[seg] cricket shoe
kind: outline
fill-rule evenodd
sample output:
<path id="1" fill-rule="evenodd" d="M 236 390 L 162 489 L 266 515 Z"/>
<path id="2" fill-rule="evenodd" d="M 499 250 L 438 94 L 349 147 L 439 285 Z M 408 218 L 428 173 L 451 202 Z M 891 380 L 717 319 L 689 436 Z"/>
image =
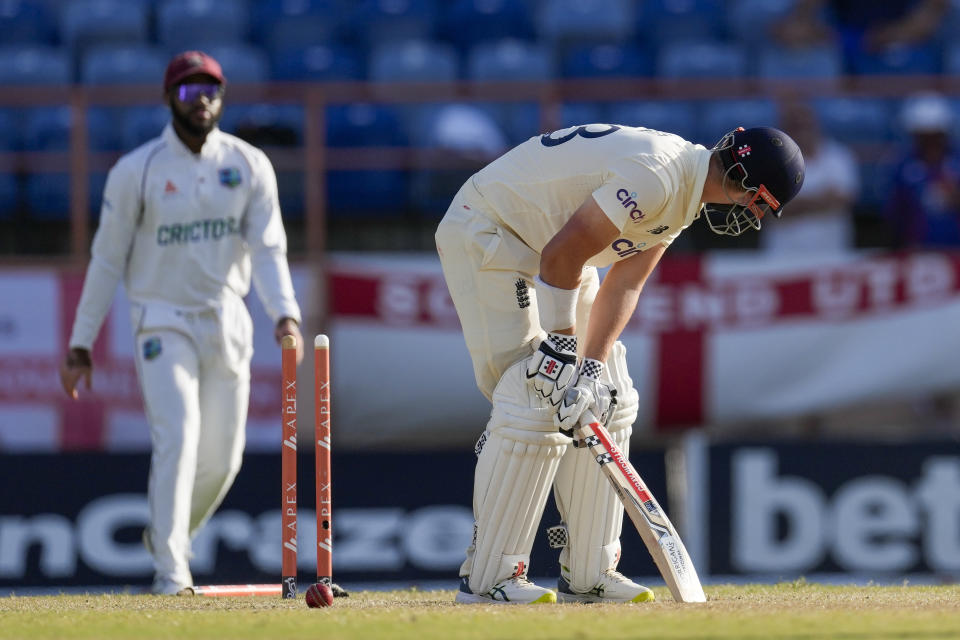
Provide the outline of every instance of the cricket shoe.
<path id="1" fill-rule="evenodd" d="M 171 579 L 158 577 L 154 581 L 150 592 L 156 595 L 172 595 L 185 596 L 194 595 L 194 591 L 192 587 L 188 585 L 184 585 Z"/>
<path id="2" fill-rule="evenodd" d="M 630 580 L 614 569 L 608 569 L 602 573 L 598 582 L 592 589 L 585 593 L 577 593 L 572 590 L 568 581 L 561 575 L 558 582 L 558 597 L 560 602 L 568 603 L 572 602 L 593 603 L 611 602 L 616 603 L 641 602 L 651 602 L 656 599 L 653 591 Z"/>
<path id="3" fill-rule="evenodd" d="M 557 603 L 557 597 L 554 591 L 538 586 L 530 581 L 524 576 L 516 576 L 496 584 L 486 594 L 474 594 L 469 587 L 469 576 L 462 576 L 460 588 L 455 598 L 456 603 L 467 604 L 534 604 Z"/>

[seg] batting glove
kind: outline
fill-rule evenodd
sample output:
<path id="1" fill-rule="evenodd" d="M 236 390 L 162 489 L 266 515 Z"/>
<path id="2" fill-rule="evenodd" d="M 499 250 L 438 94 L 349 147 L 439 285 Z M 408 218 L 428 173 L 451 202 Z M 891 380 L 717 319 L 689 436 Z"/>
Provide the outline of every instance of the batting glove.
<path id="1" fill-rule="evenodd" d="M 575 385 L 571 386 L 564 394 L 554 421 L 561 433 L 571 438 L 579 422 L 588 416 L 604 425 L 608 423 L 616 404 L 616 390 L 599 379 L 603 370 L 603 363 L 586 357 L 580 367 L 579 376 Z"/>
<path id="2" fill-rule="evenodd" d="M 537 391 L 553 405 L 559 405 L 564 392 L 576 377 L 576 354 L 577 344 L 576 337 L 552 333 L 548 333 L 547 337 L 540 345 L 537 351 L 527 361 L 527 380 L 533 387 Z"/>

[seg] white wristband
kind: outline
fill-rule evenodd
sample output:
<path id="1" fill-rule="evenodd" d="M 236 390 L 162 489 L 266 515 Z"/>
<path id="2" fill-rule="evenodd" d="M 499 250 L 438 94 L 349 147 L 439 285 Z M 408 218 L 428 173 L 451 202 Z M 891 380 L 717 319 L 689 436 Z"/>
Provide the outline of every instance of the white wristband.
<path id="1" fill-rule="evenodd" d="M 537 299 L 541 328 L 548 332 L 574 327 L 576 322 L 576 310 L 579 288 L 573 289 L 561 289 L 545 283 L 538 274 L 534 279 L 535 289 Z"/>

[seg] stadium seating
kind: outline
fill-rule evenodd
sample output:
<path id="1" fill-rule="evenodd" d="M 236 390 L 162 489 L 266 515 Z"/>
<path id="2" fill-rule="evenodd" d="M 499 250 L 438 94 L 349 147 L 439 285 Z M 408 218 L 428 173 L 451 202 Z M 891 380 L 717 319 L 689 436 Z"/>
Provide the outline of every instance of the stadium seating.
<path id="1" fill-rule="evenodd" d="M 353 48 L 345 45 L 333 44 L 317 44 L 304 47 L 283 47 L 273 53 L 272 60 L 273 80 L 306 82 L 317 81 L 338 81 L 361 80 L 365 78 L 366 72 L 362 56 Z"/>
<path id="2" fill-rule="evenodd" d="M 20 191 L 17 176 L 11 173 L 0 173 L 0 220 L 12 218 L 18 211 L 20 207 Z"/>
<path id="3" fill-rule="evenodd" d="M 156 9 L 156 30 L 159 43 L 172 52 L 195 49 L 206 50 L 215 45 L 226 44 L 242 44 L 249 34 L 249 13 L 247 3 L 242 0 L 165 0 Z"/>
<path id="4" fill-rule="evenodd" d="M 121 143 L 124 150 L 129 151 L 160 135 L 164 127 L 170 120 L 170 112 L 168 107 L 160 105 L 154 106 L 138 106 L 128 109 L 121 125 Z"/>
<path id="5" fill-rule="evenodd" d="M 1 40 L 5 46 L 12 45 L 53 45 L 57 35 L 57 25 L 47 4 L 40 0 L 16 0 L 0 3 L 0 34 L 3 34 Z"/>
<path id="6" fill-rule="evenodd" d="M 371 51 L 368 66 L 368 78 L 374 82 L 448 82 L 457 79 L 459 70 L 459 57 L 455 49 L 450 45 L 436 41 L 418 40 L 408 40 L 399 42 L 393 41 L 375 46 Z"/>
<path id="7" fill-rule="evenodd" d="M 12 108 L 4 108 L 0 110 L 0 153 L 19 150 L 21 146 L 20 117 L 19 110 Z"/>
<path id="8" fill-rule="evenodd" d="M 320 44 L 342 43 L 356 39 L 349 21 L 349 12 L 344 8 L 342 0 L 268 0 L 258 4 L 254 11 L 252 37 L 269 51 L 275 53 L 283 49 L 301 49 Z"/>
<path id="9" fill-rule="evenodd" d="M 561 75 L 570 78 L 590 78 L 613 77 L 630 78 L 652 76 L 654 69 L 653 58 L 650 52 L 635 45 L 609 43 L 572 47 L 565 53 L 561 66 Z"/>
<path id="10" fill-rule="evenodd" d="M 395 215 L 407 205 L 407 172 L 399 170 L 337 170 L 327 172 L 327 188 L 331 217 L 337 217 L 361 215 L 375 217 Z M 401 147 L 410 144 L 406 132 L 396 111 L 390 107 L 372 104 L 358 103 L 346 105 L 335 105 L 328 108 L 326 136 L 328 145 L 331 149 L 365 147 Z"/>
<path id="11" fill-rule="evenodd" d="M 534 17 L 536 27 L 540 40 L 555 47 L 564 47 L 572 44 L 595 43 L 624 42 L 632 36 L 635 24 L 634 3 L 629 0 L 553 0 L 541 3 Z"/>
<path id="12" fill-rule="evenodd" d="M 657 74 L 664 78 L 672 79 L 741 77 L 746 75 L 748 59 L 746 49 L 735 43 L 718 41 L 696 40 L 694 41 L 673 41 L 660 47 L 656 62 Z"/>
<path id="13" fill-rule="evenodd" d="M 776 44 L 771 38 L 769 32 L 771 25 L 785 17 L 795 4 L 797 0 L 728 0 L 725 10 L 725 18 L 726 30 L 730 37 L 749 48 L 762 48 Z"/>
<path id="14" fill-rule="evenodd" d="M 902 45 L 889 47 L 880 52 L 874 53 L 863 50 L 858 51 L 849 62 L 853 73 L 860 75 L 894 75 L 917 74 L 935 74 L 941 71 L 941 52 L 939 47 L 932 43 L 926 45 L 910 46 Z"/>
<path id="15" fill-rule="evenodd" d="M 529 4 L 524 0 L 455 0 L 445 3 L 438 20 L 437 36 L 457 46 L 462 54 L 480 42 L 511 38 L 532 41 L 535 37 L 534 26 Z"/>
<path id="16" fill-rule="evenodd" d="M 834 47 L 791 48 L 775 46 L 769 46 L 759 50 L 757 75 L 763 79 L 788 81 L 802 78 L 826 80 L 837 79 L 842 75 L 844 63 L 842 53 Z"/>
<path id="17" fill-rule="evenodd" d="M 438 12 L 433 0 L 360 0 L 356 5 L 352 14 L 351 32 L 355 34 L 357 41 L 368 47 L 376 46 L 389 42 L 400 42 L 410 40 L 428 40 L 434 37 L 438 21 Z"/>
<path id="18" fill-rule="evenodd" d="M 149 84 L 162 87 L 162 79 L 168 60 L 167 56 L 157 48 L 144 45 L 101 45 L 89 48 L 83 55 L 80 70 L 80 82 L 89 85 L 122 84 L 129 85 Z"/>
<path id="19" fill-rule="evenodd" d="M 814 107 L 821 121 L 824 130 L 830 135 L 840 141 L 848 144 L 884 142 L 893 140 L 895 125 L 893 106 L 887 99 L 865 98 L 820 98 L 813 101 Z"/>
<path id="20" fill-rule="evenodd" d="M 60 15 L 60 36 L 65 45 L 74 51 L 80 52 L 88 46 L 112 43 L 142 43 L 148 38 L 149 16 L 148 5 L 140 0 L 75 0 L 70 2 L 63 3 Z"/>
<path id="21" fill-rule="evenodd" d="M 27 176 L 24 189 L 25 200 L 31 216 L 34 220 L 66 220 L 70 214 L 70 194 L 71 176 L 66 173 L 36 173 Z M 105 173 L 91 174 L 88 184 L 88 209 L 94 220 L 99 218 L 99 213 L 105 179 Z"/>
<path id="22" fill-rule="evenodd" d="M 268 57 L 262 48 L 247 44 L 234 43 L 213 45 L 206 48 L 206 52 L 215 58 L 220 63 L 228 84 L 258 83 L 268 81 L 270 77 L 270 65 Z"/>
<path id="23" fill-rule="evenodd" d="M 673 101 L 627 101 L 615 103 L 610 106 L 610 123 L 644 127 L 677 134 L 690 141 L 695 141 L 699 135 L 697 112 L 692 102 L 672 100 Z"/>
<path id="24" fill-rule="evenodd" d="M 485 42 L 477 45 L 469 51 L 466 63 L 466 77 L 471 80 L 482 81 L 522 81 L 552 80 L 556 74 L 556 65 L 551 49 L 545 45 L 513 39 L 502 39 L 494 42 Z"/>
<path id="25" fill-rule="evenodd" d="M 672 42 L 696 40 L 721 40 L 726 38 L 724 0 L 646 0 L 641 4 L 641 8 L 636 17 L 637 23 L 636 32 L 648 38 L 658 47 Z"/>
<path id="26" fill-rule="evenodd" d="M 40 46 L 2 46 L 0 50 L 0 86 L 7 85 L 69 85 L 72 79 L 72 63 L 70 55 L 65 49 Z"/>
<path id="27" fill-rule="evenodd" d="M 220 126 L 223 130 L 239 136 L 258 146 L 300 146 L 303 142 L 303 131 L 304 111 L 300 105 L 262 103 L 258 104 L 230 103 L 225 106 Z"/>
<path id="28" fill-rule="evenodd" d="M 609 122 L 608 110 L 603 103 L 585 102 L 562 103 L 560 110 L 560 121 L 559 125 L 561 128 L 578 125 L 593 123 L 604 123 Z"/>
<path id="29" fill-rule="evenodd" d="M 700 123 L 700 132 L 696 141 L 710 147 L 725 134 L 739 126 L 747 127 L 762 126 L 777 126 L 779 118 L 775 101 L 768 99 L 728 99 L 704 101 L 701 106 Z"/>

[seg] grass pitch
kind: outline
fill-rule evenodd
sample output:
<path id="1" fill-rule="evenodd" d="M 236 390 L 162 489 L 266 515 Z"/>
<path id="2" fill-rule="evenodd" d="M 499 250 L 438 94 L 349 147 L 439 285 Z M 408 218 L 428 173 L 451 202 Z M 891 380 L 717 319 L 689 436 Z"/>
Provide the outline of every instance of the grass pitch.
<path id="1" fill-rule="evenodd" d="M 228 639 L 305 638 L 327 640 L 535 639 L 619 640 L 628 638 L 693 639 L 881 640 L 909 638 L 924 639 L 960 639 L 960 586 L 826 586 L 801 581 L 774 585 L 720 585 L 706 588 L 709 603 L 693 605 L 675 604 L 666 588 L 656 589 L 657 602 L 632 605 L 463 606 L 452 603 L 454 591 L 358 592 L 326 609 L 308 609 L 302 597 L 289 602 L 273 597 L 216 598 L 133 595 L 75 595 L 0 598 L 0 639 L 42 639 L 85 638 L 101 640 L 171 638 L 212 640 Z"/>

